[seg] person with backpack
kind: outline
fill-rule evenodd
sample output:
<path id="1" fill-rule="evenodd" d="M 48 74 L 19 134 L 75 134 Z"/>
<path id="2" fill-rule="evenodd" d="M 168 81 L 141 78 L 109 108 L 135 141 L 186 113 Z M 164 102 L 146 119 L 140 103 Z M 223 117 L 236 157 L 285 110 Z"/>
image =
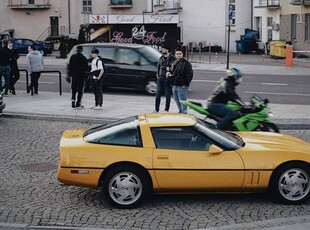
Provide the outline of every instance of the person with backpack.
<path id="1" fill-rule="evenodd" d="M 98 110 L 102 109 L 103 99 L 102 85 L 104 72 L 104 64 L 98 56 L 99 52 L 99 50 L 95 48 L 91 51 L 91 55 L 93 59 L 91 65 L 91 71 L 90 76 L 92 80 L 92 87 L 95 97 L 95 105 L 94 105 L 89 108 L 93 109 Z"/>
<path id="2" fill-rule="evenodd" d="M 85 77 L 88 70 L 88 62 L 86 57 L 82 54 L 83 48 L 82 46 L 77 46 L 75 54 L 71 56 L 69 63 L 70 68 L 69 69 L 69 73 L 72 78 L 71 85 L 72 92 L 71 103 L 72 108 L 85 108 L 81 104 L 82 97 L 84 84 Z M 76 101 L 76 93 L 78 94 L 77 99 Z"/>

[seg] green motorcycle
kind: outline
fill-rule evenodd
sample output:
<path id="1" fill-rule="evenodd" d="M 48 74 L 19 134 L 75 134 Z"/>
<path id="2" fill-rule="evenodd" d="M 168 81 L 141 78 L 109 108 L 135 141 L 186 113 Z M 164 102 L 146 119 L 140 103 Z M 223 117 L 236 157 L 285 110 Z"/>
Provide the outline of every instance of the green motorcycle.
<path id="1" fill-rule="evenodd" d="M 279 132 L 279 127 L 270 120 L 268 118 L 270 114 L 270 110 L 268 104 L 269 103 L 268 99 L 263 99 L 256 95 L 255 95 L 250 98 L 251 106 L 247 107 L 244 107 L 237 103 L 229 101 L 226 105 L 233 110 L 238 112 L 239 116 L 231 122 L 232 124 L 229 130 L 234 131 L 268 131 Z M 211 113 L 208 109 L 204 108 L 201 103 L 190 101 L 182 101 L 182 103 L 186 105 L 190 108 L 203 115 L 206 115 L 206 118 L 212 119 L 218 122 L 221 118 Z"/>

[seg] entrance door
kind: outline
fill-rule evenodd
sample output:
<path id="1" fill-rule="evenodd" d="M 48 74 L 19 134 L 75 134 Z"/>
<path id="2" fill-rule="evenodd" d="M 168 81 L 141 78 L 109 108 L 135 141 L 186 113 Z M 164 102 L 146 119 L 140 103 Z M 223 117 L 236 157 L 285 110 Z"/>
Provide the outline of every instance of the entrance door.
<path id="1" fill-rule="evenodd" d="M 58 17 L 50 17 L 50 22 L 51 32 L 51 36 L 59 36 L 59 22 Z"/>

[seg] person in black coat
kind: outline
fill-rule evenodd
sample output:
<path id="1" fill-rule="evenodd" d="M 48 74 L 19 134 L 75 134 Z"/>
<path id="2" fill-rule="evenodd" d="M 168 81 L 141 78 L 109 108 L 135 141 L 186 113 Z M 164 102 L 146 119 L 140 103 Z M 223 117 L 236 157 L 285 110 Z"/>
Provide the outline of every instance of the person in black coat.
<path id="1" fill-rule="evenodd" d="M 11 61 L 11 65 L 10 63 L 11 69 L 10 79 L 10 83 L 9 90 L 10 88 L 10 93 L 14 95 L 16 94 L 15 91 L 15 86 L 14 88 L 15 83 L 20 79 L 19 67 L 18 69 L 17 59 L 19 58 L 19 55 L 16 50 L 13 49 L 13 44 L 10 42 L 9 41 L 8 47 L 12 50 L 14 54 L 14 58 Z"/>
<path id="2" fill-rule="evenodd" d="M 180 47 L 175 50 L 175 54 L 176 60 L 172 63 L 171 70 L 167 72 L 166 76 L 171 80 L 172 86 L 172 91 L 174 99 L 178 107 L 179 111 L 179 113 L 183 113 L 186 114 L 187 112 L 187 106 L 182 104 L 181 101 L 186 101 L 189 89 L 190 82 L 192 81 L 193 77 L 193 72 L 191 63 L 185 59 L 184 59 L 183 55 L 183 51 Z"/>
<path id="3" fill-rule="evenodd" d="M 89 69 L 88 64 L 87 58 L 82 54 L 83 48 L 82 46 L 77 46 L 75 54 L 71 56 L 69 63 L 69 73 L 72 79 L 71 84 L 72 93 L 71 104 L 72 108 L 84 108 L 81 104 L 82 97 L 84 84 L 85 77 L 88 70 Z M 76 99 L 76 93 L 78 93 L 77 100 Z"/>

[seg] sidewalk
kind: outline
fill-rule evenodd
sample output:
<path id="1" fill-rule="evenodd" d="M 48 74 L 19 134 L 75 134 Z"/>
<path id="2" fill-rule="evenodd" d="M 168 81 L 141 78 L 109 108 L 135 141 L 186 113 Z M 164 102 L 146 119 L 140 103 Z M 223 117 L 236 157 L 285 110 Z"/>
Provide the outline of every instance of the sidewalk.
<path id="1" fill-rule="evenodd" d="M 3 112 L 5 117 L 45 118 L 43 119 L 58 120 L 65 120 L 89 122 L 99 122 L 119 119 L 143 113 L 150 113 L 154 110 L 155 96 L 147 96 L 140 95 L 138 96 L 128 95 L 103 94 L 104 99 L 103 110 L 95 110 L 88 108 L 94 104 L 94 95 L 90 93 L 84 93 L 83 100 L 84 109 L 77 109 L 71 108 L 71 97 L 70 93 L 64 93 L 60 95 L 56 93 L 48 92 L 39 92 L 39 95 L 32 96 L 23 91 L 16 91 L 17 95 L 11 95 L 4 98 L 5 102 L 7 105 Z M 293 123 L 310 124 L 310 105 L 294 105 L 270 104 L 271 110 L 274 115 L 273 120 L 283 123 Z M 170 112 L 178 112 L 175 102 L 172 99 Z M 188 110 L 188 113 L 196 115 L 201 118 L 205 117 L 192 110 Z M 164 104 L 161 102 L 161 110 L 163 111 Z M 196 101 L 205 104 L 205 101 L 194 100 Z M 164 101 L 164 96 L 161 100 Z"/>
<path id="2" fill-rule="evenodd" d="M 17 96 L 10 95 L 3 99 L 7 105 L 4 111 L 4 116 L 40 118 L 59 120 L 75 120 L 88 122 L 100 122 L 103 120 L 113 120 L 142 113 L 149 113 L 154 110 L 155 96 L 141 95 L 137 96 L 131 95 L 126 95 L 104 94 L 104 101 L 103 110 L 99 111 L 93 110 L 88 108 L 94 103 L 94 95 L 90 93 L 83 94 L 83 104 L 86 109 L 75 109 L 71 108 L 70 93 L 63 93 L 62 97 L 58 93 L 46 92 L 41 92 L 36 96 L 32 96 L 24 91 L 17 91 Z M 272 75 L 309 75 L 310 59 L 294 59 L 295 66 L 291 68 L 285 67 L 285 59 L 272 59 L 266 55 L 257 55 L 253 54 L 245 55 L 230 53 L 230 67 L 240 68 L 245 73 Z M 274 115 L 272 119 L 284 124 L 289 123 L 310 124 L 310 103 L 307 105 L 269 104 Z M 225 71 L 226 67 L 226 53 L 221 53 L 215 58 L 213 52 L 211 58 L 207 52 L 200 56 L 196 52 L 193 57 L 189 56 L 191 62 L 195 71 L 203 70 L 216 71 Z M 67 63 L 66 59 L 55 58 L 58 54 L 56 51 L 53 56 L 47 56 L 44 58 L 45 62 L 45 66 L 54 66 L 57 70 L 60 66 L 65 67 Z M 174 101 L 172 99 L 170 112 L 174 112 L 178 111 Z M 18 59 L 19 65 L 25 65 L 25 56 L 22 56 Z M 194 114 L 200 117 L 195 111 L 189 109 L 188 113 Z M 203 104 L 205 101 L 194 100 Z M 162 107 L 164 104 L 164 98 L 162 98 Z M 67 74 L 63 72 L 63 77 Z M 298 65 L 302 62 L 303 66 Z"/>

